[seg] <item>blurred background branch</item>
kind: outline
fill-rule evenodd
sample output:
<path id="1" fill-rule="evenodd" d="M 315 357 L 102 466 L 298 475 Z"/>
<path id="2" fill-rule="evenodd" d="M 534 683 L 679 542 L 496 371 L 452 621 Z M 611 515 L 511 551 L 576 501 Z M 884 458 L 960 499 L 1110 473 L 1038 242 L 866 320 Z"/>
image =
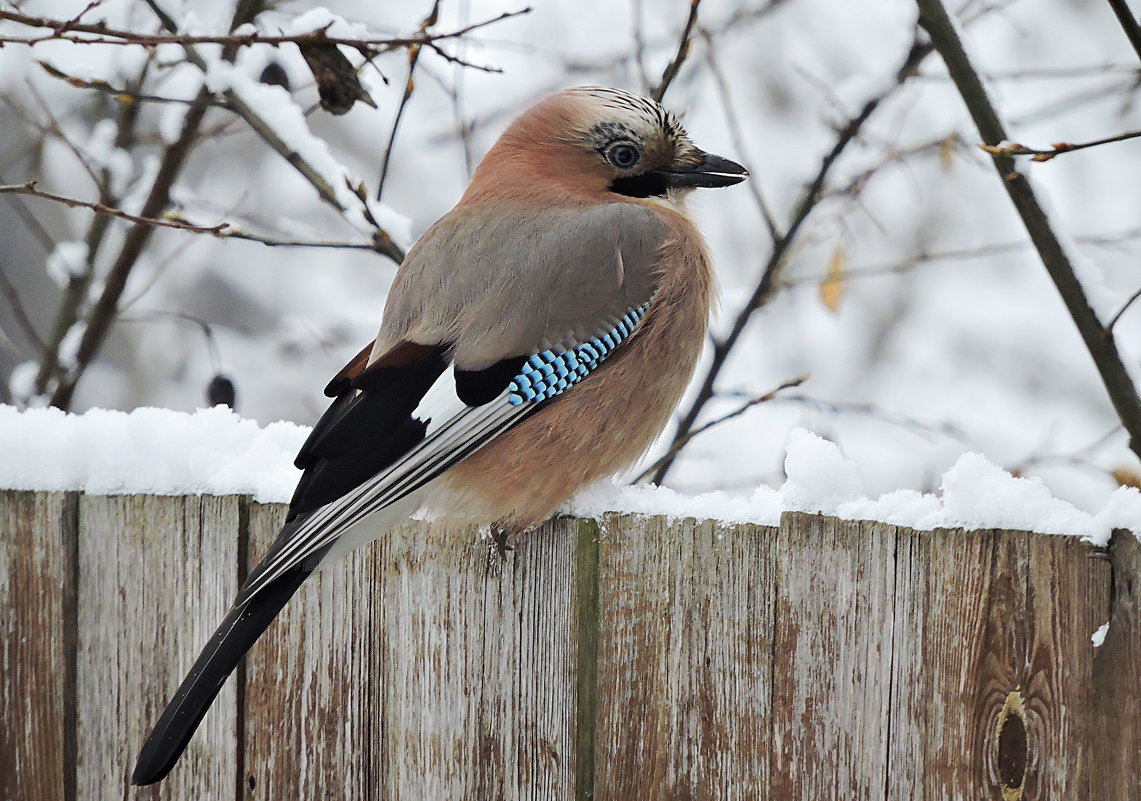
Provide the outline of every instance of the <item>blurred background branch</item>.
<path id="1" fill-rule="evenodd" d="M 1000 144 L 1008 140 L 1007 132 L 964 48 L 955 27 L 940 0 L 917 0 L 920 13 L 920 23 L 930 34 L 933 46 L 938 50 L 985 144 L 989 146 L 994 159 L 995 168 L 1041 259 L 1093 359 L 1105 388 L 1123 426 L 1128 433 L 1131 450 L 1141 459 L 1141 398 L 1120 356 L 1112 330 L 1099 319 L 1076 273 L 1076 268 L 1040 198 L 1028 178 L 1018 170 L 1009 155 L 1003 153 Z"/>

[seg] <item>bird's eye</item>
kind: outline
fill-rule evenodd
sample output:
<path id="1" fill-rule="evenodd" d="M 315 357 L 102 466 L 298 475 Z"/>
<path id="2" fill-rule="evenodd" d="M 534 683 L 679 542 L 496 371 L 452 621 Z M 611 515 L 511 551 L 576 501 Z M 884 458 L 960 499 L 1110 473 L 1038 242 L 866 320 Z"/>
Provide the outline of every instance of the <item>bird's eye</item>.
<path id="1" fill-rule="evenodd" d="M 611 146 L 606 150 L 605 155 L 606 159 L 612 164 L 620 169 L 628 169 L 634 166 L 638 162 L 640 155 L 636 147 L 632 145 L 623 143 L 619 143 Z"/>

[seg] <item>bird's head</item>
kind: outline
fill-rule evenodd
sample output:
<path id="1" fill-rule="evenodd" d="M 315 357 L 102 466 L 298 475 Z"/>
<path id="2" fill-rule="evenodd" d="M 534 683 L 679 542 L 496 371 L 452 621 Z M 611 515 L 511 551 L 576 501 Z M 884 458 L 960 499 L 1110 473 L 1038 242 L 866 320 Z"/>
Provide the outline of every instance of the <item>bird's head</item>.
<path id="1" fill-rule="evenodd" d="M 744 167 L 726 158 L 707 153 L 696 146 L 674 116 L 654 100 L 625 90 L 599 87 L 578 87 L 557 93 L 531 107 L 510 125 L 473 175 L 473 186 L 509 181 L 503 170 L 538 180 L 588 194 L 611 193 L 640 198 L 673 198 L 697 187 L 727 187 L 741 182 L 749 175 Z"/>

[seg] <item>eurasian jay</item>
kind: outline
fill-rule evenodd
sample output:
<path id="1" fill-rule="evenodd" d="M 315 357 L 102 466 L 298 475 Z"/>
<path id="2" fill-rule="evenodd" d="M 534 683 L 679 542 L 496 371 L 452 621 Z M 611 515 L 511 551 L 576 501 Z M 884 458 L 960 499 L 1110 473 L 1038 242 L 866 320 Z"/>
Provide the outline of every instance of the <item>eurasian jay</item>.
<path id="1" fill-rule="evenodd" d="M 672 114 L 650 99 L 618 89 L 585 87 L 563 91 L 536 104 L 512 123 L 482 160 L 458 205 L 425 233 L 407 254 L 388 295 L 379 335 L 325 387 L 334 400 L 296 456 L 302 474 L 280 534 L 242 587 L 230 611 L 202 652 L 143 746 L 131 780 L 140 786 L 161 780 L 173 767 L 224 681 L 315 567 L 369 541 L 423 506 L 442 518 L 481 524 L 514 535 L 547 518 L 583 485 L 626 469 L 642 455 L 667 424 L 700 355 L 714 293 L 713 275 L 701 236 L 684 214 L 683 199 L 694 187 L 726 187 L 743 181 L 748 172 L 735 162 L 697 149 Z"/>

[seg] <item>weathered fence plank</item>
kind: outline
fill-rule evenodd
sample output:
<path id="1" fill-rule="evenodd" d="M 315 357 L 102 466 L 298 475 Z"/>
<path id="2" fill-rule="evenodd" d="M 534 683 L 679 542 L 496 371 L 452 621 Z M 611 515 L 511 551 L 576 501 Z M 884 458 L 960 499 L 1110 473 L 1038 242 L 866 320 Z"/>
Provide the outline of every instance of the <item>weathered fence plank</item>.
<path id="1" fill-rule="evenodd" d="M 1141 698 L 1141 543 L 1130 531 L 1114 532 L 1109 551 L 1112 574 L 1110 625 L 1103 644 L 1095 653 L 1092 674 L 1092 708 L 1088 720 L 1090 757 L 1088 798 L 1124 801 L 1141 798 Z"/>
<path id="2" fill-rule="evenodd" d="M 900 532 L 897 548 L 896 609 L 893 637 L 893 660 L 889 757 L 885 779 L 889 801 L 967 797 L 979 774 L 973 708 L 973 689 L 984 632 L 983 619 L 993 544 L 986 535 L 956 536 L 957 532 Z M 976 793 L 974 798 L 992 798 L 987 793 Z"/>
<path id="3" fill-rule="evenodd" d="M 764 797 L 767 779 L 772 641 L 772 529 L 754 526 L 728 526 L 688 520 L 669 522 L 660 516 L 639 521 L 613 515 L 604 520 L 599 569 L 598 700 L 594 799 L 754 799 Z"/>
<path id="4" fill-rule="evenodd" d="M 75 788 L 74 684 L 76 497 L 71 494 L 0 491 L 0 632 L 0 770 L 0 799 L 30 798 L 39 801 L 72 801 Z"/>
<path id="5" fill-rule="evenodd" d="M 232 798 L 237 784 L 236 708 L 233 684 L 227 685 L 188 748 L 183 765 L 157 789 L 127 790 L 130 772 L 145 734 L 223 615 L 236 591 L 240 528 L 239 498 L 231 497 L 81 496 L 79 506 L 79 524 L 77 700 L 78 755 L 76 799 L 158 798 L 191 800 Z"/>
<path id="6" fill-rule="evenodd" d="M 998 787 L 1008 796 L 1021 785 L 1023 799 L 1079 797 L 1088 785 L 1089 758 L 1087 729 L 1091 724 L 1092 669 L 1095 652 L 1089 637 L 1110 615 L 1109 566 L 1103 559 L 1093 559 L 1088 547 L 1071 537 L 1044 537 L 1024 532 L 1013 538 L 1007 532 L 995 532 L 990 535 L 1018 561 L 1024 580 L 1018 613 L 1025 616 L 1025 652 L 1012 654 L 1014 666 L 1005 703 L 993 714 L 996 723 L 990 730 L 990 761 L 999 778 Z M 1025 707 L 1026 767 L 1023 778 L 1017 761 L 1021 745 L 1015 700 Z M 1102 742 L 1101 748 L 1119 748 L 1124 744 L 1115 736 Z"/>
<path id="7" fill-rule="evenodd" d="M 384 760 L 388 798 L 496 798 L 571 799 L 575 766 L 573 733 L 575 658 L 573 599 L 573 558 L 578 520 L 550 523 L 517 542 L 504 559 L 472 529 L 466 536 L 447 535 L 436 524 L 406 529 L 387 539 L 376 611 L 380 623 L 386 699 Z"/>
<path id="8" fill-rule="evenodd" d="M 1141 606 L 1141 548 L 1131 536 L 1116 539 L 1111 560 L 1077 539 L 1010 532 L 917 531 L 789 513 L 778 528 L 611 515 L 595 522 L 557 519 L 520 539 L 502 558 L 476 531 L 447 535 L 439 525 L 410 523 L 309 581 L 226 688 L 180 766 L 159 786 L 136 791 L 125 784 L 141 738 L 228 606 L 242 575 L 275 534 L 284 510 L 235 498 L 94 497 L 0 492 L 0 715 L 0 801 L 84 801 L 108 798 L 256 800 L 271 798 L 625 801 L 629 799 L 881 799 L 885 801 L 1135 800 L 1141 797 Z M 1112 622 L 1104 648 L 1094 650 L 1088 636 L 1107 619 Z"/>
<path id="9" fill-rule="evenodd" d="M 875 799 L 883 796 L 887 747 L 895 583 L 893 556 L 897 528 L 885 524 L 836 520 L 815 515 L 784 514 L 775 544 L 776 560 L 774 637 L 772 759 L 771 798 L 824 799 Z"/>
<path id="10" fill-rule="evenodd" d="M 1108 615 L 1108 566 L 1078 539 L 1013 532 L 940 531 L 928 533 L 902 532 L 899 544 L 889 782 L 889 799 L 940 798 L 1082 799 L 1088 767 L 1085 726 L 1090 723 L 1090 683 L 1094 650 L 1087 638 Z M 1117 748 L 1115 743 L 1103 742 L 1100 748 Z"/>

